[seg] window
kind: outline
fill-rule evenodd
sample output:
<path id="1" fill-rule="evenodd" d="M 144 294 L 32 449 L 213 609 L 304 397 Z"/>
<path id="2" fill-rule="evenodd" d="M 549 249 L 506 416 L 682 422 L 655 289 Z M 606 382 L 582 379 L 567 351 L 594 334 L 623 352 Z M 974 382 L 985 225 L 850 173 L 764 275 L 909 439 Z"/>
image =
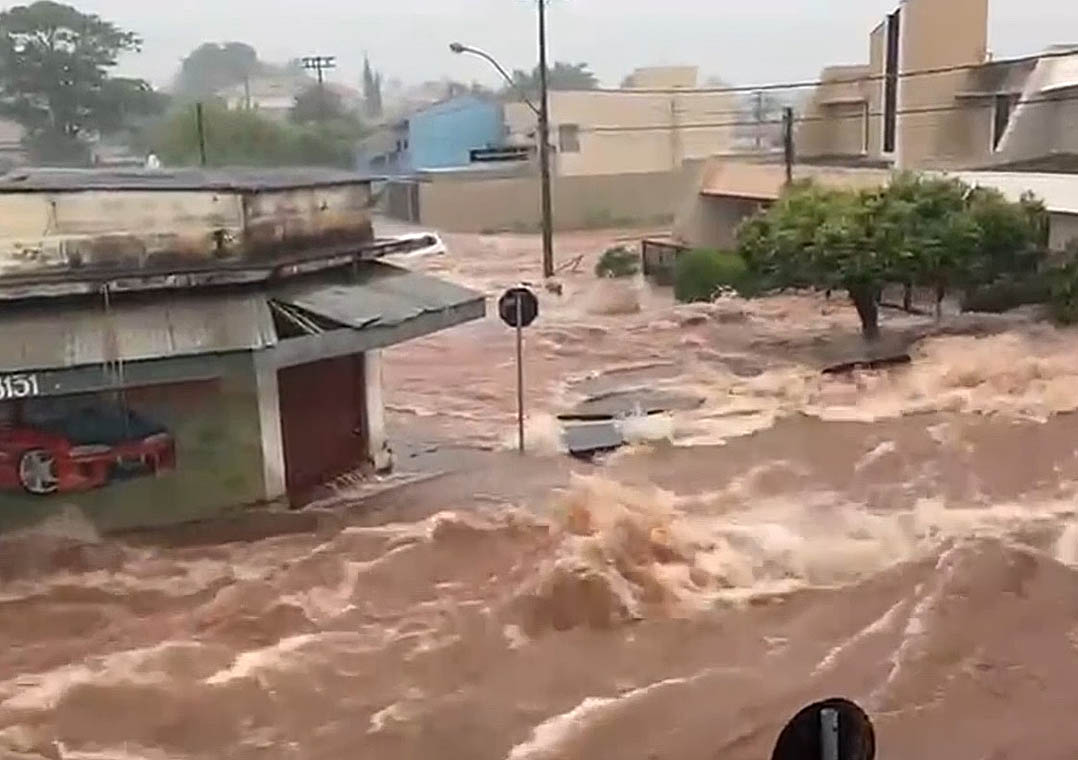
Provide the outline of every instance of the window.
<path id="1" fill-rule="evenodd" d="M 887 34 L 886 62 L 884 88 L 884 106 L 883 153 L 894 153 L 896 144 L 898 91 L 899 82 L 901 10 L 895 12 L 888 17 Z"/>
<path id="2" fill-rule="evenodd" d="M 559 125 L 558 133 L 559 139 L 559 151 L 563 153 L 577 153 L 580 151 L 579 132 L 579 125 L 573 124 Z"/>
<path id="3" fill-rule="evenodd" d="M 1018 96 L 1007 94 L 995 95 L 993 114 L 993 150 L 999 150 L 1000 144 L 1009 124 L 1012 112 L 1017 100 Z"/>

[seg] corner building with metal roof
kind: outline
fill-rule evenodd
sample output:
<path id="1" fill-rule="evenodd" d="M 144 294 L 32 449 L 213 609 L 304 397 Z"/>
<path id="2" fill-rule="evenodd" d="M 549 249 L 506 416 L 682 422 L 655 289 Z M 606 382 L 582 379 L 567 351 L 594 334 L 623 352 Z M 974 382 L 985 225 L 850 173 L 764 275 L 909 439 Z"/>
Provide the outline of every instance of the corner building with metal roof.
<path id="1" fill-rule="evenodd" d="M 387 253 L 423 245 L 422 238 L 378 239 L 371 225 L 371 180 L 337 171 L 178 170 L 125 172 L 29 170 L 0 177 L 0 530 L 30 524 L 75 507 L 103 531 L 201 520 L 235 508 L 286 498 L 297 507 L 334 477 L 360 469 L 383 470 L 390 466 L 382 404 L 380 349 L 484 316 L 484 295 L 378 260 Z"/>

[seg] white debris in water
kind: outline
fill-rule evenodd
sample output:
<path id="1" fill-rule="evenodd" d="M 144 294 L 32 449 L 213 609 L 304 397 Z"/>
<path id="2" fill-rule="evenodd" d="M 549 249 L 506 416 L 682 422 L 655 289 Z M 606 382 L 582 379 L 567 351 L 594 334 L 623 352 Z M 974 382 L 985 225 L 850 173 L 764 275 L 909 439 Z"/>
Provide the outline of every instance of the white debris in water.
<path id="1" fill-rule="evenodd" d="M 855 465 L 854 469 L 857 473 L 861 471 L 887 456 L 894 453 L 897 449 L 895 441 L 884 441 L 865 454 Z"/>

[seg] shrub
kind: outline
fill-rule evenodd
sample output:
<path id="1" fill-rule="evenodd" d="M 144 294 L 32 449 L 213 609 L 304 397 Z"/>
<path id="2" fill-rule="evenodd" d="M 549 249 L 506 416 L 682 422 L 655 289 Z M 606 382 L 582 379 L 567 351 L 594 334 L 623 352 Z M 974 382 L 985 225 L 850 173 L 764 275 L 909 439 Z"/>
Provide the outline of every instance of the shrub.
<path id="1" fill-rule="evenodd" d="M 635 252 L 623 246 L 619 246 L 608 249 L 604 252 L 597 263 L 595 269 L 596 275 L 601 278 L 619 278 L 635 276 L 640 270 L 640 256 Z"/>
<path id="2" fill-rule="evenodd" d="M 746 296 L 754 294 L 756 290 L 752 285 L 752 280 L 746 263 L 742 257 L 735 253 L 703 249 L 696 249 L 683 254 L 678 258 L 675 269 L 675 296 L 679 302 L 691 302 L 710 301 L 724 288 L 731 288 Z"/>
<path id="3" fill-rule="evenodd" d="M 1072 241 L 1067 248 L 1067 258 L 1064 264 L 1050 272 L 1051 290 L 1051 309 L 1052 315 L 1057 322 L 1068 325 L 1078 324 L 1078 241 Z"/>
<path id="4" fill-rule="evenodd" d="M 1046 303 L 1051 300 L 1053 283 L 1048 274 L 1038 273 L 1026 276 L 998 280 L 990 285 L 976 287 L 966 294 L 962 302 L 962 310 L 969 312 L 1002 313 L 1025 305 Z"/>

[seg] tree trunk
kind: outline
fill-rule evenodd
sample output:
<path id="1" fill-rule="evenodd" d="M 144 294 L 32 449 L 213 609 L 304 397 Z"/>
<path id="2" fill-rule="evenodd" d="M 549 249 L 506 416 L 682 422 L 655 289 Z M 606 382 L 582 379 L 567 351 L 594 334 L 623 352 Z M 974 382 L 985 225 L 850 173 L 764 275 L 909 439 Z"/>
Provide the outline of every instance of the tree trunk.
<path id="1" fill-rule="evenodd" d="M 936 321 L 939 322 L 942 318 L 942 303 L 946 294 L 946 286 L 941 284 L 937 285 L 936 294 Z"/>
<path id="2" fill-rule="evenodd" d="M 850 287 L 849 292 L 861 320 L 863 335 L 866 340 L 873 341 L 879 338 L 880 334 L 878 320 L 879 310 L 877 300 L 877 292 L 874 288 L 867 286 Z"/>
<path id="3" fill-rule="evenodd" d="M 912 310 L 912 301 L 913 289 L 911 284 L 907 283 L 904 285 L 903 302 L 903 308 L 905 312 L 910 313 Z"/>

